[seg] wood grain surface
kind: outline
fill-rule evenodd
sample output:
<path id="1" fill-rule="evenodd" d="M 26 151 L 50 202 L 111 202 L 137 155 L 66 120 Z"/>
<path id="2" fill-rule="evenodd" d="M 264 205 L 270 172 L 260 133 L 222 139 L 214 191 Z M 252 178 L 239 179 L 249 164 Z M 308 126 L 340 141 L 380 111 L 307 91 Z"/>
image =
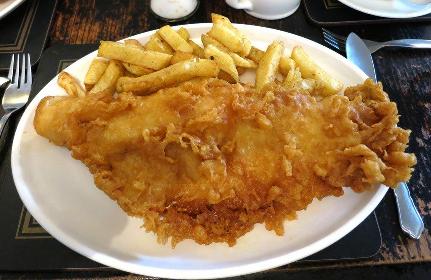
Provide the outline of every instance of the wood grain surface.
<path id="1" fill-rule="evenodd" d="M 400 126 L 411 129 L 410 151 L 415 152 L 418 160 L 415 173 L 409 183 L 413 197 L 425 222 L 426 229 L 431 227 L 431 95 L 431 50 L 384 49 L 374 55 L 378 76 L 393 101 L 397 102 L 400 116 Z M 121 1 L 117 0 L 74 0 L 59 0 L 52 28 L 49 37 L 49 45 L 58 44 L 73 44 L 96 43 L 100 40 L 118 40 L 132 35 L 161 27 L 164 23 L 151 14 L 148 1 L 140 0 Z M 351 267 L 358 266 L 395 263 L 431 262 L 431 240 L 430 233 L 427 229 L 419 240 L 410 239 L 400 230 L 393 193 L 389 192 L 376 210 L 381 228 L 383 242 L 383 246 L 378 254 L 370 259 L 338 262 L 293 264 L 277 269 L 279 271 L 290 270 L 324 268 L 347 266 Z M 178 24 L 209 22 L 211 12 L 220 13 L 230 18 L 233 22 L 250 24 L 269 27 L 293 33 L 323 43 L 320 28 L 311 24 L 306 18 L 302 7 L 290 17 L 282 20 L 268 21 L 254 18 L 241 11 L 230 8 L 222 1 L 201 1 L 200 6 L 195 15 L 188 20 Z M 401 24 L 366 26 L 360 26 L 349 28 L 335 28 L 330 30 L 342 34 L 346 34 L 351 31 L 357 32 L 361 37 L 382 41 L 398 38 L 420 38 L 431 39 L 431 24 L 419 23 Z"/>

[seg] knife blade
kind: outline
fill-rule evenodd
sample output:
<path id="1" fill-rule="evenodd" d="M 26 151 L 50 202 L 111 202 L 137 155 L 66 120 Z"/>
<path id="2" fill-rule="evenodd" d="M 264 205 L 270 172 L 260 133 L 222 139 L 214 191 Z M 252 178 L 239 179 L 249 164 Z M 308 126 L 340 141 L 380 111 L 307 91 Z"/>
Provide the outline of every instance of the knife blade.
<path id="1" fill-rule="evenodd" d="M 419 239 L 424 229 L 424 223 L 410 195 L 408 187 L 406 183 L 400 183 L 394 190 L 398 212 L 398 215 L 401 227 L 403 231 L 413 238 Z M 350 33 L 346 41 L 346 51 L 347 59 L 360 68 L 362 71 L 376 82 L 377 80 L 374 65 L 370 51 L 361 38 L 354 33 Z"/>
<path id="2" fill-rule="evenodd" d="M 362 70 L 371 78 L 372 78 L 376 83 L 377 79 L 371 53 L 370 51 L 361 38 L 352 32 L 347 38 L 346 43 L 346 49 L 347 59 L 357 66 Z"/>

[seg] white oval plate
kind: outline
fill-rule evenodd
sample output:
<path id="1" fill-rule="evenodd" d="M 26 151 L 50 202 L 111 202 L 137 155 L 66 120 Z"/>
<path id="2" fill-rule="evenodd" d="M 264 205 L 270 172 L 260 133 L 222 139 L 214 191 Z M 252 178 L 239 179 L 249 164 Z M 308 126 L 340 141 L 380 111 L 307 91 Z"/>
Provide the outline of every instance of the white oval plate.
<path id="1" fill-rule="evenodd" d="M 174 250 L 168 245 L 157 244 L 155 235 L 140 228 L 141 220 L 129 217 L 111 200 L 101 191 L 95 187 L 91 174 L 81 162 L 73 159 L 67 149 L 53 145 L 35 133 L 33 122 L 35 109 L 42 98 L 49 95 L 65 95 L 64 91 L 56 85 L 56 76 L 41 91 L 28 106 L 23 115 L 16 131 L 12 149 L 12 170 L 17 190 L 26 207 L 37 221 L 53 236 L 68 247 L 93 260 L 124 271 L 152 276 L 172 278 L 215 278 L 233 276 L 256 272 L 280 266 L 301 259 L 327 247 L 347 234 L 366 218 L 376 207 L 387 191 L 386 187 L 381 186 L 371 191 L 356 195 L 348 188 L 342 198 L 329 197 L 312 203 L 306 211 L 300 212 L 297 220 L 285 223 L 285 235 L 280 237 L 268 231 L 261 225 L 256 225 L 254 230 L 239 239 L 237 245 L 229 247 L 225 244 L 199 245 L 190 240 L 180 242 Z M 300 45 L 328 71 L 347 85 L 362 83 L 366 76 L 361 70 L 336 53 L 312 41 L 295 35 L 272 29 L 247 25 L 237 25 L 252 41 L 254 45 L 264 48 L 274 40 L 284 40 L 289 52 L 294 45 Z M 97 55 L 95 51 L 69 66 L 66 70 L 82 81 L 92 59 Z M 191 32 L 191 38 L 199 40 L 201 34 L 208 31 L 212 24 L 204 23 L 184 26 Z M 130 37 L 145 42 L 154 31 Z"/>
<path id="2" fill-rule="evenodd" d="M 0 0 L 0 19 L 2 18 L 11 12 L 21 4 L 25 0 Z"/>
<path id="3" fill-rule="evenodd" d="M 405 3 L 408 1 L 400 0 L 337 0 L 342 3 L 352 8 L 367 14 L 383 17 L 392 18 L 410 18 L 417 17 L 431 13 L 431 4 L 425 5 L 417 5 Z"/>

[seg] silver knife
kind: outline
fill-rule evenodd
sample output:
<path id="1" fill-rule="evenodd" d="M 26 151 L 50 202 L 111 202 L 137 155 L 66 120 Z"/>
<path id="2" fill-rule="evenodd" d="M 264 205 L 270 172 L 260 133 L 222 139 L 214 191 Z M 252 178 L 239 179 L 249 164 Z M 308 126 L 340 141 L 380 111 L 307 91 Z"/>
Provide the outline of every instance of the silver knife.
<path id="1" fill-rule="evenodd" d="M 397 205 L 400 224 L 403 231 L 413 238 L 419 239 L 424 229 L 424 223 L 410 195 L 408 187 L 405 183 L 401 183 L 394 190 Z M 350 33 L 346 41 L 346 49 L 347 59 L 357 66 L 371 78 L 376 82 L 377 80 L 373 61 L 370 50 L 367 47 L 361 38 L 354 33 Z"/>

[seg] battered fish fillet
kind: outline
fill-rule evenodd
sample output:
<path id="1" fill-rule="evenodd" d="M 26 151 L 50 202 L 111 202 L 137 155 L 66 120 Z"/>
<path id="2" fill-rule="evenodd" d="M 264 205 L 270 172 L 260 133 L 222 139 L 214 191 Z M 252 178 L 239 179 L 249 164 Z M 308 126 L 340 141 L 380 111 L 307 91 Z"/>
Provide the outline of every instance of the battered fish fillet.
<path id="1" fill-rule="evenodd" d="M 130 215 L 142 218 L 147 231 L 155 232 L 161 244 L 171 240 L 172 246 L 185 239 L 192 239 L 201 244 L 224 241 L 233 246 L 237 239 L 252 229 L 255 223 L 264 223 L 267 229 L 283 235 L 283 222 L 287 219 L 294 219 L 297 211 L 304 209 L 316 198 L 321 199 L 327 195 L 341 196 L 345 185 L 360 193 L 381 183 L 394 187 L 400 182 L 409 180 L 415 160 L 415 155 L 406 153 L 409 131 L 397 127 L 398 119 L 396 104 L 390 101 L 380 85 L 367 80 L 364 84 L 346 89 L 344 95 L 335 95 L 324 98 L 274 85 L 261 93 L 245 85 L 232 84 L 216 79 L 190 81 L 174 88 L 164 89 L 153 95 L 140 97 L 125 93 L 114 97 L 102 94 L 83 97 L 46 97 L 39 104 L 34 121 L 36 132 L 56 144 L 71 149 L 73 157 L 85 163 L 94 176 L 95 184 L 115 201 Z"/>

